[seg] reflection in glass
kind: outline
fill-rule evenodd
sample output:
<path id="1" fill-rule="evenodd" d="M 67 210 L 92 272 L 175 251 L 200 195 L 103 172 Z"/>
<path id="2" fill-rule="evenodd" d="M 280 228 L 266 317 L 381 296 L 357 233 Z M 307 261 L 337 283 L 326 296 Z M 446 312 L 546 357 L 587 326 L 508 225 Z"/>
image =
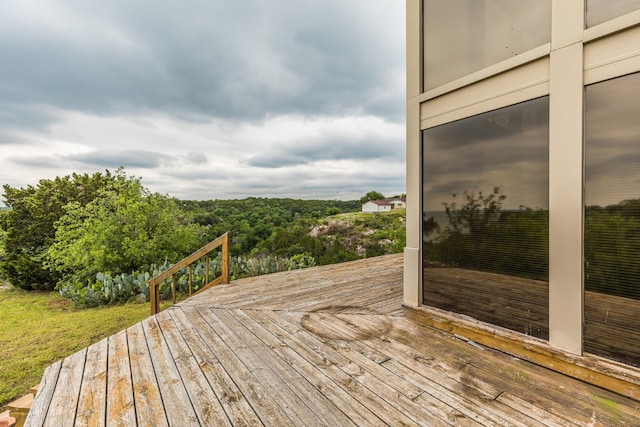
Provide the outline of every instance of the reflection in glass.
<path id="1" fill-rule="evenodd" d="M 586 5 L 586 23 L 588 28 L 636 10 L 640 9 L 640 0 L 587 0 Z"/>
<path id="2" fill-rule="evenodd" d="M 551 0 L 424 0 L 424 74 L 425 90 L 431 89 L 550 42 L 551 20 Z"/>
<path id="3" fill-rule="evenodd" d="M 585 351 L 640 366 L 640 348 L 637 343 L 640 339 L 640 119 L 640 74 L 634 74 L 588 86 L 585 95 L 585 206 L 584 240 L 585 326 Z"/>
<path id="4" fill-rule="evenodd" d="M 541 338 L 548 339 L 548 123 L 549 117 L 548 96 L 429 129 L 423 131 L 423 302 L 427 305 L 468 315 L 480 320 Z"/>

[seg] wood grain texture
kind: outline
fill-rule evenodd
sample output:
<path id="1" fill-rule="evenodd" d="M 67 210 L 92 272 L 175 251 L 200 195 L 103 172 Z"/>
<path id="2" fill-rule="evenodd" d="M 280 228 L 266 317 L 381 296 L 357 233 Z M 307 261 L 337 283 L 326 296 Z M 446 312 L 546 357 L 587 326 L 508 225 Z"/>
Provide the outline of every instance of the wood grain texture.
<path id="1" fill-rule="evenodd" d="M 247 279 L 209 289 L 52 366 L 45 373 L 26 425 L 189 426 L 328 426 L 570 426 L 575 425 L 624 426 L 640 425 L 640 402 L 579 381 L 427 325 L 425 321 L 403 314 L 402 301 L 402 257 L 394 255 L 323 267 L 280 273 Z"/>

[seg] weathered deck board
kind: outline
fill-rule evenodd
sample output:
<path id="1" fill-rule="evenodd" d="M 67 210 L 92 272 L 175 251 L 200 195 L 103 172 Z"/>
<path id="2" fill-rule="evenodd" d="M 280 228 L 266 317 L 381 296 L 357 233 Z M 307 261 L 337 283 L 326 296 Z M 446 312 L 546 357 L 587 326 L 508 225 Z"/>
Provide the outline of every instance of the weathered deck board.
<path id="1" fill-rule="evenodd" d="M 213 288 L 131 327 L 48 368 L 27 421 L 27 426 L 58 425 L 186 426 L 190 425 L 279 426 L 374 426 L 397 425 L 452 426 L 555 426 L 588 425 L 609 426 L 640 425 L 640 403 L 489 349 L 480 348 L 401 315 L 402 256 L 392 256 L 252 278 Z"/>
<path id="2" fill-rule="evenodd" d="M 57 379 L 56 388 L 51 398 L 48 411 L 47 416 L 43 421 L 43 426 L 71 426 L 76 418 L 78 402 L 82 381 L 86 358 L 87 349 L 84 349 L 63 360 L 61 368 Z"/>
<path id="3" fill-rule="evenodd" d="M 186 389 L 190 401 L 197 416 L 200 425 L 231 425 L 220 403 L 190 350 L 185 340 L 168 312 L 161 312 L 156 316 L 168 345 L 171 357 L 175 362 L 178 373 Z"/>
<path id="4" fill-rule="evenodd" d="M 129 356 L 129 349 L 127 339 L 127 331 L 123 331 L 109 338 L 107 366 L 107 382 L 110 397 L 106 404 L 106 415 L 105 426 L 111 426 L 124 427 L 136 424 L 135 404 L 134 400 L 131 368 Z"/>
<path id="5" fill-rule="evenodd" d="M 105 422 L 105 417 L 107 386 L 107 365 L 108 341 L 105 339 L 88 348 L 80 392 L 78 399 L 77 418 L 82 425 L 103 426 Z"/>
<path id="6" fill-rule="evenodd" d="M 269 390 L 256 376 L 257 372 L 252 372 L 242 356 L 247 347 L 233 348 L 229 347 L 219 332 L 211 328 L 205 317 L 209 309 L 203 309 L 204 315 L 195 308 L 189 307 L 183 307 L 186 317 L 190 320 L 206 342 L 221 364 L 226 373 L 242 395 L 248 402 L 264 425 L 272 425 L 293 426 L 294 424 L 271 397 Z M 234 394 L 229 394 L 229 398 L 234 398 Z"/>
<path id="7" fill-rule="evenodd" d="M 209 384 L 215 385 L 214 390 L 216 397 L 230 420 L 234 420 L 234 424 L 238 426 L 254 426 L 263 424 L 250 405 L 244 395 L 236 385 L 220 361 L 212 351 L 204 338 L 207 334 L 202 335 L 187 318 L 183 310 L 171 310 L 170 314 L 183 335 L 196 360 Z"/>
<path id="8" fill-rule="evenodd" d="M 162 399 L 153 366 L 150 354 L 150 350 L 147 345 L 142 325 L 142 323 L 139 323 L 127 329 L 127 335 L 129 350 L 129 358 L 131 369 L 131 377 L 135 407 L 137 425 L 151 425 L 160 427 L 169 425 L 165 412 Z"/>
<path id="9" fill-rule="evenodd" d="M 193 426 L 201 425 L 194 410 L 193 404 L 190 400 L 184 383 L 190 378 L 182 378 L 177 368 L 176 363 L 171 354 L 168 345 L 163 336 L 159 326 L 157 316 L 148 319 L 142 322 L 143 328 L 147 343 L 149 347 L 149 352 L 155 373 L 156 379 L 162 399 L 163 408 L 170 425 Z"/>

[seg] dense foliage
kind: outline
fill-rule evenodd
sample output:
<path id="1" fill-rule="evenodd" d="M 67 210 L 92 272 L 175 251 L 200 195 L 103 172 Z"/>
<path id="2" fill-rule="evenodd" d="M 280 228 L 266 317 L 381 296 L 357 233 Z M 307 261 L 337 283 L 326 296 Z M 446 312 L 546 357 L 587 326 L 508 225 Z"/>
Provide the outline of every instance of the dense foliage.
<path id="1" fill-rule="evenodd" d="M 231 236 L 231 273 L 234 278 L 345 261 L 403 251 L 405 211 L 381 214 L 361 214 L 361 201 L 248 198 L 240 200 L 182 201 L 149 192 L 137 178 L 128 176 L 119 168 L 115 173 L 77 174 L 51 180 L 41 180 L 38 185 L 19 189 L 4 186 L 4 198 L 9 208 L 0 212 L 0 268 L 12 283 L 25 289 L 57 289 L 82 307 L 148 298 L 148 279 L 201 246 L 226 232 Z M 185 291 L 186 277 L 181 272 L 178 276 L 178 291 Z M 196 282 L 202 278 L 203 264 L 195 267 Z M 161 286 L 161 293 L 166 297 L 169 290 L 169 282 Z M 213 272 L 220 269 L 219 260 L 211 260 Z M 382 198 L 382 194 L 370 191 L 365 197 Z"/>
<path id="2" fill-rule="evenodd" d="M 0 264 L 4 259 L 6 254 L 5 243 L 7 233 L 1 225 L 4 221 L 8 214 L 9 210 L 0 208 Z M 0 277 L 2 276 L 2 272 L 0 269 Z"/>
<path id="3" fill-rule="evenodd" d="M 355 213 L 341 214 L 324 218 L 314 221 L 300 221 L 289 227 L 278 229 L 267 239 L 256 247 L 255 253 L 268 253 L 284 256 L 291 256 L 299 254 L 308 254 L 314 257 L 318 265 L 323 265 L 347 261 L 367 257 L 402 252 L 406 242 L 405 228 L 406 210 L 401 210 L 384 213 Z"/>
<path id="4" fill-rule="evenodd" d="M 135 271 L 129 274 L 123 273 L 115 275 L 99 272 L 93 281 L 86 283 L 71 283 L 63 285 L 60 289 L 61 295 L 72 299 L 77 307 L 91 307 L 125 302 L 133 300 L 144 302 L 150 298 L 149 279 L 170 267 L 172 263 L 166 262 L 161 265 L 151 265 L 148 271 L 143 272 Z M 230 257 L 230 274 L 232 280 L 282 271 L 311 267 L 315 265 L 314 259 L 306 255 L 300 255 L 289 258 L 283 258 L 275 256 L 259 257 Z M 205 260 L 201 259 L 192 268 L 192 291 L 196 292 L 206 284 L 205 265 Z M 189 277 L 188 268 L 176 272 L 176 292 L 186 296 L 189 292 Z M 161 299 L 169 299 L 172 294 L 172 278 L 160 283 L 159 290 Z M 219 276 L 221 271 L 221 256 L 210 260 L 209 270 L 211 275 L 209 281 L 214 275 Z"/>
<path id="5" fill-rule="evenodd" d="M 96 197 L 99 191 L 113 187 L 117 181 L 125 179 L 121 171 L 114 175 L 107 171 L 103 174 L 83 175 L 75 174 L 51 180 L 43 179 L 37 185 L 24 188 L 13 188 L 8 185 L 3 186 L 5 203 L 10 209 L 2 213 L 0 226 L 6 233 L 4 240 L 5 257 L 0 262 L 0 268 L 13 284 L 25 289 L 53 289 L 60 277 L 58 272 L 47 269 L 44 265 L 48 248 L 55 238 L 56 223 L 66 212 L 64 208 L 70 203 L 76 203 L 80 206 L 84 206 Z"/>
<path id="6" fill-rule="evenodd" d="M 24 289 L 52 290 L 56 285 L 73 281 L 85 281 L 100 271 L 118 273 L 135 269 L 166 258 L 175 261 L 199 246 L 201 233 L 196 225 L 190 225 L 174 200 L 164 196 L 149 193 L 136 178 L 126 176 L 124 170 L 120 169 L 113 173 L 109 172 L 86 175 L 75 174 L 52 180 L 41 180 L 38 185 L 18 189 L 5 185 L 3 195 L 6 203 L 11 209 L 3 213 L 1 227 L 6 233 L 4 240 L 5 256 L 0 262 L 0 268 L 13 284 Z"/>
<path id="7" fill-rule="evenodd" d="M 374 200 L 380 200 L 385 198 L 383 194 L 379 192 L 375 191 L 369 191 L 360 199 L 360 203 L 363 204 L 369 201 Z"/>
<path id="8" fill-rule="evenodd" d="M 92 280 L 98 272 L 107 272 L 115 275 L 139 269 L 147 270 L 152 263 L 165 260 L 175 262 L 203 245 L 202 227 L 188 222 L 175 200 L 158 194 L 151 194 L 143 187 L 138 179 L 131 178 L 117 182 L 113 187 L 99 192 L 93 200 L 83 206 L 76 202 L 69 203 L 64 208 L 65 213 L 56 224 L 55 238 L 47 251 L 45 265 L 51 270 L 62 274 L 57 286 L 85 283 Z"/>
<path id="9" fill-rule="evenodd" d="M 306 224 L 310 221 L 344 212 L 359 211 L 362 205 L 357 201 L 323 200 L 300 200 L 281 198 L 259 198 L 251 197 L 246 199 L 236 200 L 181 201 L 181 207 L 193 217 L 193 221 L 207 227 L 207 236 L 210 241 L 228 231 L 231 236 L 231 253 L 237 256 L 251 253 L 261 242 L 271 237 L 273 233 L 297 224 Z"/>
<path id="10" fill-rule="evenodd" d="M 237 242 L 247 242 L 246 230 L 252 234 L 252 229 L 243 227 L 249 220 L 256 217 L 250 207 L 250 201 L 258 200 L 257 207 L 267 213 L 271 204 L 277 208 L 271 212 L 278 212 L 277 207 L 285 204 L 296 209 L 299 213 L 292 222 L 273 229 L 265 225 L 271 234 L 266 240 L 259 240 L 251 252 L 231 257 L 230 267 L 232 279 L 338 262 L 403 251 L 405 243 L 405 210 L 378 214 L 348 213 L 323 217 L 321 213 L 331 212 L 335 207 L 326 208 L 325 204 L 331 202 L 313 201 L 293 201 L 286 199 L 247 199 L 243 200 L 200 202 L 180 202 L 184 206 L 191 206 L 191 212 L 197 211 L 203 217 L 214 218 L 219 212 L 213 211 L 211 216 L 202 207 L 224 205 L 227 212 L 234 212 L 235 222 L 225 220 L 225 225 L 229 227 Z M 169 262 L 159 266 L 153 264 L 148 270 L 137 270 L 130 273 L 110 274 L 100 272 L 85 281 L 70 281 L 61 287 L 61 293 L 74 300 L 78 306 L 91 306 L 121 302 L 133 299 L 145 300 L 149 297 L 148 279 L 169 267 Z M 204 265 L 202 259 L 193 269 L 193 288 L 196 292 L 204 283 Z M 187 269 L 176 274 L 178 292 L 186 293 L 188 289 Z M 171 293 L 170 280 L 160 285 L 161 298 L 168 298 Z M 210 271 L 219 274 L 222 261 L 218 258 L 210 260 Z M 300 209 L 300 207 L 316 206 L 312 209 Z M 208 224 L 209 228 L 214 228 L 217 224 Z M 194 203 L 198 205 L 197 209 L 193 208 Z"/>

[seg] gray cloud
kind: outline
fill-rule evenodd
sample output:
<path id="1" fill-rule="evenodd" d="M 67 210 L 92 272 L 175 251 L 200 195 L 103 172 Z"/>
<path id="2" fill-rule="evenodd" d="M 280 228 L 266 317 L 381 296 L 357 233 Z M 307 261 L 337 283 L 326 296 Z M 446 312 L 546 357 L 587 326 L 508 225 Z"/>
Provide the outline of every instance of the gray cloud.
<path id="1" fill-rule="evenodd" d="M 346 193 L 335 185 L 351 185 L 349 193 L 394 187 L 404 192 L 404 7 L 395 0 L 311 1 L 258 0 L 228 1 L 223 0 L 141 1 L 58 0 L 54 3 L 31 0 L 5 0 L 0 18 L 0 182 L 32 184 L 34 179 L 125 166 L 130 173 L 141 176 L 150 189 L 186 198 L 246 195 L 295 194 L 322 197 Z M 320 129 L 324 122 L 363 117 L 380 128 L 363 130 L 356 124 L 335 130 Z M 393 177 L 365 173 L 369 162 L 399 162 Z M 312 130 L 290 134 L 270 125 L 276 119 Z M 260 133 L 268 133 L 268 143 L 260 145 Z M 243 131 L 251 127 L 252 139 L 243 139 Z M 349 162 L 336 166 L 330 162 Z M 304 137 L 317 131 L 314 138 Z"/>
<path id="2" fill-rule="evenodd" d="M 263 117 L 267 114 L 306 113 L 342 114 L 354 111 L 385 111 L 399 119 L 403 105 L 400 98 L 388 89 L 388 82 L 403 72 L 397 67 L 404 53 L 386 39 L 390 35 L 374 26 L 385 10 L 363 1 L 343 2 L 332 0 L 320 4 L 311 0 L 295 2 L 275 0 L 266 4 L 257 0 L 238 2 L 194 2 L 61 1 L 37 11 L 29 7 L 30 1 L 11 1 L 0 21 L 0 51 L 4 63 L 0 71 L 0 97 L 3 111 L 22 105 L 50 104 L 66 109 L 105 114 L 144 109 L 159 109 L 184 119 L 195 119 L 213 116 L 240 120 Z M 363 19 L 363 8 L 369 9 L 370 20 Z"/>
<path id="3" fill-rule="evenodd" d="M 403 147 L 402 141 L 384 139 L 373 136 L 363 136 L 355 135 L 341 137 L 329 136 L 313 139 L 287 142 L 255 155 L 249 161 L 250 165 L 259 167 L 272 168 L 302 164 L 306 164 L 322 160 L 368 160 L 377 159 L 400 160 L 404 159 L 404 152 L 397 149 Z"/>
<path id="4" fill-rule="evenodd" d="M 128 168 L 155 168 L 160 166 L 165 161 L 171 158 L 165 154 L 148 151 L 136 150 L 129 150 L 127 151 L 97 151 L 88 153 L 68 155 L 66 158 L 73 161 L 82 163 L 87 165 L 96 166 L 103 168 L 111 168 L 116 169 L 121 166 Z"/>

